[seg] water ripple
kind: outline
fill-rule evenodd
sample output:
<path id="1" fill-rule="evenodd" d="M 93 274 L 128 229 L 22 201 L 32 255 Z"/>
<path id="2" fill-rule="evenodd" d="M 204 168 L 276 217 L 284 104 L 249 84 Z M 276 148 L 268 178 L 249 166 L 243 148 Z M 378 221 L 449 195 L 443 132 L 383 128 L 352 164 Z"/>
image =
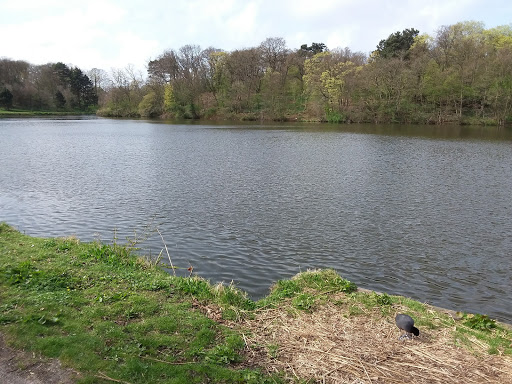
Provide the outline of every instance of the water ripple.
<path id="1" fill-rule="evenodd" d="M 506 295 L 511 289 L 512 267 L 508 261 L 512 247 L 512 168 L 512 134 L 501 130 L 493 137 L 481 138 L 462 132 L 469 140 L 450 136 L 449 131 L 423 127 L 424 136 L 407 136 L 407 128 L 391 128 L 374 135 L 366 125 L 339 129 L 304 126 L 248 127 L 157 124 L 143 121 L 14 119 L 0 121 L 0 219 L 38 237 L 76 235 L 85 240 L 101 239 L 112 242 L 115 230 L 120 240 L 140 230 L 154 218 L 166 238 L 174 263 L 185 268 L 192 264 L 196 272 L 214 281 L 233 282 L 256 298 L 265 295 L 272 283 L 310 268 L 334 268 L 345 277 L 366 288 L 409 296 L 436 305 L 486 314 L 512 323 L 512 310 Z M 164 246 L 157 235 L 146 243 L 145 250 L 156 256 Z"/>

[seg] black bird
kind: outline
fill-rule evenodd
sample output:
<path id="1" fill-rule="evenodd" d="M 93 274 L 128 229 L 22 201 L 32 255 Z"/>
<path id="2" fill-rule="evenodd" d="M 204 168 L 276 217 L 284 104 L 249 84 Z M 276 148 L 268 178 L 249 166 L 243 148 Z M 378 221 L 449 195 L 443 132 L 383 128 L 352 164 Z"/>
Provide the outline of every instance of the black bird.
<path id="1" fill-rule="evenodd" d="M 400 336 L 399 338 L 400 340 L 404 338 L 412 338 L 411 334 L 414 334 L 415 336 L 419 336 L 419 330 L 415 327 L 414 326 L 414 321 L 409 315 L 403 314 L 397 314 L 395 318 L 395 322 L 398 328 L 406 332 L 406 333 Z"/>

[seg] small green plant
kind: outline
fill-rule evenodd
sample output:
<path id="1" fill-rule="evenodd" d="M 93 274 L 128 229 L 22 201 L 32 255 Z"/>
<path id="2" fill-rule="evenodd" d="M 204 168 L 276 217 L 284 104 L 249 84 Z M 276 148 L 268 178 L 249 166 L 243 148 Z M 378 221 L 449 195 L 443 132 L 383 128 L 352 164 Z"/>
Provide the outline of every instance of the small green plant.
<path id="1" fill-rule="evenodd" d="M 244 343 L 242 339 L 239 335 L 232 334 L 226 337 L 224 344 L 218 345 L 209 351 L 205 355 L 205 360 L 212 363 L 219 364 L 228 364 L 241 361 L 241 357 L 238 352 L 244 347 Z"/>
<path id="2" fill-rule="evenodd" d="M 51 239 L 45 239 L 43 244 L 43 248 L 47 249 L 55 247 L 57 244 L 57 240 L 53 238 L 49 238 Z"/>
<path id="3" fill-rule="evenodd" d="M 279 346 L 276 344 L 268 344 L 267 347 L 268 355 L 273 359 L 277 359 L 279 356 Z"/>
<path id="4" fill-rule="evenodd" d="M 484 331 L 493 329 L 497 327 L 495 320 L 490 318 L 486 315 L 478 314 L 470 314 L 464 313 L 462 316 L 463 320 L 463 324 L 473 329 Z"/>
<path id="5" fill-rule="evenodd" d="M 5 281 L 12 285 L 16 285 L 24 283 L 28 283 L 33 277 L 39 273 L 32 265 L 30 261 L 24 261 L 16 266 L 8 266 L 0 271 L 0 278 Z"/>
<path id="6" fill-rule="evenodd" d="M 58 252 L 66 253 L 67 252 L 74 246 L 73 242 L 69 240 L 63 240 L 59 242 L 58 241 L 55 247 Z"/>
<path id="7" fill-rule="evenodd" d="M 345 303 L 345 301 L 343 300 L 337 300 L 333 301 L 333 304 L 337 306 L 341 306 L 340 307 L 344 305 Z"/>
<path id="8" fill-rule="evenodd" d="M 373 292 L 373 298 L 378 306 L 388 306 L 392 305 L 392 301 L 391 297 L 387 294 L 386 293 L 378 294 L 375 292 Z"/>
<path id="9" fill-rule="evenodd" d="M 292 300 L 292 304 L 295 308 L 308 311 L 309 310 L 310 310 L 314 307 L 315 303 L 315 297 L 311 295 L 306 293 L 302 293 L 297 296 Z"/>
<path id="10" fill-rule="evenodd" d="M 53 291 L 61 289 L 65 289 L 69 290 L 77 288 L 80 285 L 78 281 L 66 271 L 52 270 L 40 270 L 33 266 L 30 261 L 24 261 L 16 266 L 9 266 L 1 270 L 0 271 L 0 281 L 6 281 L 8 284 L 21 286 L 25 289 L 35 289 L 49 291 Z"/>
<path id="11" fill-rule="evenodd" d="M 172 280 L 171 289 L 176 290 L 182 293 L 198 296 L 205 298 L 212 296 L 210 284 L 205 280 L 195 276 L 190 278 L 182 277 L 177 277 Z"/>
<path id="12" fill-rule="evenodd" d="M 283 298 L 287 297 L 291 297 L 294 296 L 298 291 L 299 293 L 301 289 L 297 281 L 291 280 L 280 280 L 282 281 L 278 281 L 275 287 L 274 291 L 275 295 Z"/>
<path id="13" fill-rule="evenodd" d="M 131 251 L 128 247 L 115 244 L 111 245 L 98 243 L 96 246 L 90 249 L 89 254 L 94 258 L 99 261 L 105 262 L 105 263 L 118 266 L 132 265 L 136 263 L 136 259 L 135 256 L 132 256 Z"/>
<path id="14" fill-rule="evenodd" d="M 357 305 L 355 304 L 353 304 L 349 306 L 348 316 L 355 316 L 360 315 L 364 313 L 362 309 Z"/>
<path id="15" fill-rule="evenodd" d="M 125 299 L 129 296 L 128 293 L 124 292 L 118 292 L 110 295 L 105 293 L 99 294 L 96 298 L 97 302 L 102 303 L 112 303 L 124 300 Z"/>
<path id="16" fill-rule="evenodd" d="M 345 116 L 339 112 L 334 110 L 330 108 L 326 108 L 325 113 L 326 118 L 327 122 L 332 123 L 340 123 L 344 121 L 345 121 Z"/>
<path id="17" fill-rule="evenodd" d="M 45 314 L 41 315 L 31 315 L 23 319 L 23 322 L 27 323 L 32 322 L 36 322 L 41 325 L 51 326 L 52 325 L 56 325 L 59 323 L 60 319 L 58 316 L 54 316 Z"/>
<path id="18" fill-rule="evenodd" d="M 235 286 L 231 284 L 227 286 L 222 284 L 218 284 L 211 288 L 212 293 L 217 299 L 220 304 L 224 306 L 233 307 L 244 310 L 251 310 L 255 308 L 255 302 L 248 297 L 247 293 L 240 290 Z"/>

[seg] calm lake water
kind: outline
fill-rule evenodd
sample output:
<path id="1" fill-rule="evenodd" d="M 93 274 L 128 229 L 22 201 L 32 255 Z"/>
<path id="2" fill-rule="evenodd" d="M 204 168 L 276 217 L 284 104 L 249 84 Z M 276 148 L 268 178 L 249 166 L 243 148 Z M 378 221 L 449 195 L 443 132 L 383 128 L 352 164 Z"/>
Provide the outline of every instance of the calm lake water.
<path id="1" fill-rule="evenodd" d="M 272 282 L 311 268 L 332 268 L 361 287 L 410 297 L 444 307 L 485 314 L 512 323 L 511 287 L 512 283 L 512 133 L 510 129 L 463 127 L 276 124 L 270 125 L 173 125 L 162 122 L 96 119 L 0 119 L 0 219 L 33 236 L 77 236 L 83 240 L 113 240 L 115 228 L 120 241 L 154 221 L 158 224 L 177 267 L 194 266 L 194 272 L 215 282 L 232 280 L 256 299 L 266 294 Z M 142 246 L 156 256 L 164 246 L 157 233 Z"/>

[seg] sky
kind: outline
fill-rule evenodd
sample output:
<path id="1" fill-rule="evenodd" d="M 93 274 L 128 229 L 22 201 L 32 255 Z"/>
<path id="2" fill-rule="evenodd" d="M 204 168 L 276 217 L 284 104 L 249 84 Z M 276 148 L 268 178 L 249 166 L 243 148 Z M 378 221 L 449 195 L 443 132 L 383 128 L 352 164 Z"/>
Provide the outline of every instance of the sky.
<path id="1" fill-rule="evenodd" d="M 379 42 L 395 32 L 410 28 L 432 35 L 441 27 L 464 21 L 481 21 L 488 28 L 512 24 L 512 1 L 508 0 L 275 0 L 21 0 L 0 0 L 0 57 L 40 64 L 62 62 L 86 71 L 95 68 L 107 69 L 131 67 L 145 72 L 147 63 L 169 49 L 178 49 L 187 44 L 198 45 L 202 48 L 214 47 L 229 51 L 257 46 L 268 37 L 280 37 L 285 39 L 288 49 L 298 49 L 302 44 L 323 43 L 330 49 L 347 47 L 367 54 L 374 50 Z"/>

